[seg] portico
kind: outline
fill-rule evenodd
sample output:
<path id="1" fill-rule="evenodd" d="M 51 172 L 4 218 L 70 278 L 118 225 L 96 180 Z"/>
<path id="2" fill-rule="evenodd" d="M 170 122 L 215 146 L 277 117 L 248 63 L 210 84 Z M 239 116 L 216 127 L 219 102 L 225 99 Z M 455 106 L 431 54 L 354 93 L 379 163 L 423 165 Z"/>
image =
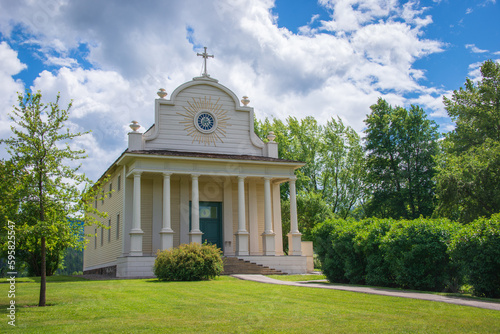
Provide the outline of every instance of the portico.
<path id="1" fill-rule="evenodd" d="M 228 162 L 223 156 L 216 162 L 212 153 L 209 158 L 201 154 L 175 154 L 176 159 L 170 162 L 169 170 L 164 170 L 163 157 L 171 156 L 169 151 L 139 152 L 122 158 L 116 163 L 127 165 L 125 188 L 131 187 L 130 191 L 125 191 L 133 197 L 124 200 L 132 203 L 130 212 L 131 222 L 124 221 L 124 233 L 130 235 L 130 247 L 126 245 L 123 255 L 130 256 L 154 255 L 153 249 L 168 249 L 186 242 L 202 243 L 204 233 L 200 228 L 200 202 L 216 202 L 221 203 L 223 250 L 225 256 L 264 255 L 268 256 L 283 255 L 281 229 L 280 183 L 289 182 L 292 190 L 295 180 L 293 173 L 294 163 L 281 161 L 277 165 L 273 158 L 258 159 L 241 156 L 240 160 Z M 161 221 L 161 229 L 151 229 L 158 230 L 159 244 L 155 243 L 156 236 L 151 236 L 153 248 L 143 247 L 144 232 L 142 226 L 149 223 L 150 216 L 153 224 Z M 300 248 L 300 234 L 297 229 L 295 196 L 292 196 L 290 205 L 291 231 L 284 231 L 299 238 L 291 241 L 296 243 L 296 251 L 293 255 L 301 255 Z M 142 203 L 141 193 L 153 191 L 162 197 L 152 204 Z M 210 160 L 210 171 L 202 172 L 195 163 L 204 164 Z M 171 198 L 179 198 L 178 203 Z M 140 217 L 146 217 L 143 222 Z"/>

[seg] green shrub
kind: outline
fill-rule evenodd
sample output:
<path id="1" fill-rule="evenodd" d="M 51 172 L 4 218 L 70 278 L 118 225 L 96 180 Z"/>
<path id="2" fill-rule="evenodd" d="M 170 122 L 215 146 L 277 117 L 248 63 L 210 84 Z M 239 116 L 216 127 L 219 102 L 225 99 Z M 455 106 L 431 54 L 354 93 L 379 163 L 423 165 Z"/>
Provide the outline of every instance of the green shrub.
<path id="1" fill-rule="evenodd" d="M 363 228 L 358 229 L 355 238 L 354 246 L 358 253 L 363 254 L 366 263 L 364 279 L 367 285 L 384 286 L 394 286 L 394 278 L 390 271 L 389 263 L 386 259 L 384 252 L 380 248 L 383 238 L 390 229 L 394 221 L 390 219 L 375 219 L 366 219 L 364 222 Z"/>
<path id="2" fill-rule="evenodd" d="M 451 244 L 450 251 L 452 258 L 459 264 L 466 282 L 470 284 L 474 295 L 495 298 L 500 298 L 500 214 L 496 214 L 489 219 L 482 218 L 478 219 L 461 229 L 454 237 Z"/>
<path id="3" fill-rule="evenodd" d="M 412 221 L 398 221 L 390 219 L 366 219 L 358 222 L 335 219 L 326 222 L 316 227 L 313 234 L 316 238 L 315 248 L 322 265 L 323 272 L 330 282 L 374 285 L 381 286 L 395 286 L 420 290 L 432 290 L 441 291 L 447 288 L 457 290 L 461 281 L 457 264 L 452 262 L 449 255 L 448 248 L 452 235 L 458 231 L 460 225 L 446 220 L 432 220 L 420 219 Z"/>
<path id="4" fill-rule="evenodd" d="M 313 231 L 313 235 L 315 238 L 315 248 L 322 265 L 322 272 L 330 282 L 360 284 L 364 283 L 364 275 L 365 263 L 363 255 L 356 251 L 354 247 L 354 238 L 356 234 L 357 226 L 359 223 L 353 220 L 333 219 L 317 226 Z"/>
<path id="5" fill-rule="evenodd" d="M 348 282 L 345 277 L 345 273 L 343 261 L 336 252 L 332 246 L 333 240 L 337 238 L 337 235 L 341 225 L 345 225 L 347 221 L 340 219 L 331 219 L 333 220 L 328 220 L 323 223 L 316 226 L 312 233 L 313 237 L 315 240 L 314 244 L 315 251 L 322 265 L 322 272 L 330 282 Z"/>
<path id="6" fill-rule="evenodd" d="M 207 280 L 220 275 L 223 270 L 223 261 L 221 255 L 221 250 L 214 245 L 192 243 L 190 244 L 183 244 L 176 248 L 170 250 L 158 251 L 156 259 L 153 267 L 155 276 L 160 280 L 173 281 L 186 281 Z"/>
<path id="7" fill-rule="evenodd" d="M 366 261 L 363 253 L 359 249 L 355 247 L 355 239 L 357 231 L 363 228 L 363 222 L 348 221 L 344 224 L 340 225 L 340 228 L 333 241 L 333 248 L 335 253 L 339 258 L 343 266 L 344 276 L 347 281 L 352 284 L 364 284 Z"/>
<path id="8" fill-rule="evenodd" d="M 442 291 L 454 280 L 455 268 L 452 264 L 448 252 L 448 245 L 454 232 L 460 227 L 457 223 L 452 223 L 447 220 L 434 220 L 418 219 L 411 221 L 400 221 L 394 225 L 384 238 L 380 247 L 390 265 L 390 270 L 395 279 L 395 283 L 400 287 L 421 290 Z"/>

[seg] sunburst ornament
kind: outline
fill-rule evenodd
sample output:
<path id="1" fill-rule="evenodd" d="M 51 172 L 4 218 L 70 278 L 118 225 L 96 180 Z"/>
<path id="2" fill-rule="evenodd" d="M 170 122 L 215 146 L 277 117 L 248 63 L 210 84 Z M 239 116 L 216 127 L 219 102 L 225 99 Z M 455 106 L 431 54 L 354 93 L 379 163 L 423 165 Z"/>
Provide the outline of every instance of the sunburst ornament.
<path id="1" fill-rule="evenodd" d="M 217 142 L 223 143 L 223 138 L 226 137 L 226 127 L 229 126 L 227 122 L 229 118 L 227 115 L 227 111 L 222 109 L 222 104 L 219 105 L 220 97 L 215 103 L 211 101 L 211 97 L 206 96 L 203 98 L 192 98 L 192 102 L 188 101 L 189 107 L 184 107 L 187 113 L 177 113 L 184 117 L 184 121 L 181 121 L 189 135 L 193 137 L 193 144 L 196 140 L 201 144 L 208 145 L 212 145 L 216 146 Z"/>

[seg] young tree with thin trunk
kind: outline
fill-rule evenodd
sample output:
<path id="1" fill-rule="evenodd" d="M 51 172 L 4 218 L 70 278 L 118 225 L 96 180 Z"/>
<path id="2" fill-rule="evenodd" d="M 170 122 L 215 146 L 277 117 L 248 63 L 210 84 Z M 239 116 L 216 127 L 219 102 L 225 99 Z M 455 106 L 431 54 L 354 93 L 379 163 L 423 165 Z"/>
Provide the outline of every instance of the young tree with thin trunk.
<path id="1" fill-rule="evenodd" d="M 24 95 L 18 94 L 19 106 L 12 111 L 10 118 L 14 124 L 11 128 L 13 134 L 8 140 L 2 140 L 11 156 L 10 162 L 15 166 L 13 192 L 17 195 L 12 198 L 18 201 L 19 211 L 7 219 L 16 222 L 16 236 L 18 240 L 29 236 L 35 236 L 36 242 L 29 244 L 17 244 L 18 249 L 26 248 L 33 253 L 40 251 L 40 270 L 41 280 L 39 306 L 46 306 L 46 272 L 47 252 L 59 247 L 63 251 L 68 247 L 83 247 L 85 241 L 77 231 L 82 228 L 77 222 L 102 226 L 95 218 L 105 216 L 92 207 L 91 203 L 97 195 L 98 187 L 88 187 L 89 181 L 84 174 L 79 173 L 80 166 L 73 167 L 69 165 L 75 161 L 85 158 L 85 151 L 71 148 L 70 144 L 73 139 L 86 133 L 71 133 L 65 124 L 69 117 L 70 102 L 66 110 L 58 108 L 59 95 L 54 103 L 45 104 L 41 102 L 42 96 L 40 92 L 34 93 L 27 91 Z"/>

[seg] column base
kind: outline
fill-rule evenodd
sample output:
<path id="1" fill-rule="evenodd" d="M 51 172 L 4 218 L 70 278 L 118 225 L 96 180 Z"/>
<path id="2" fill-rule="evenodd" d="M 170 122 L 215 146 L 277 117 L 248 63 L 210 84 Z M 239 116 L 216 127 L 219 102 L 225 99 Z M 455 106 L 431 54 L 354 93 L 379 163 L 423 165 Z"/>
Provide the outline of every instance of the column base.
<path id="1" fill-rule="evenodd" d="M 202 240 L 203 232 L 199 231 L 193 231 L 189 232 L 189 239 L 190 243 L 195 243 L 202 244 Z"/>
<path id="2" fill-rule="evenodd" d="M 249 242 L 248 244 L 249 236 L 249 232 L 243 231 L 236 233 L 236 255 L 239 256 L 248 256 L 249 254 Z"/>
<path id="3" fill-rule="evenodd" d="M 143 234 L 144 232 L 140 229 L 136 229 L 138 230 L 133 230 L 129 233 L 130 235 L 131 241 L 130 252 L 130 256 L 142 256 L 142 240 Z"/>
<path id="4" fill-rule="evenodd" d="M 264 255 L 269 256 L 274 256 L 276 255 L 275 244 L 275 234 L 274 232 L 268 233 L 264 232 L 262 235 L 263 239 L 263 247 Z"/>
<path id="5" fill-rule="evenodd" d="M 161 240 L 161 249 L 163 250 L 167 250 L 173 248 L 173 239 L 174 231 L 170 229 L 163 230 L 163 228 L 160 232 Z"/>
<path id="6" fill-rule="evenodd" d="M 302 254 L 301 235 L 303 235 L 300 232 L 296 233 L 290 233 L 288 234 L 289 248 L 288 254 L 294 256 L 301 256 Z"/>

